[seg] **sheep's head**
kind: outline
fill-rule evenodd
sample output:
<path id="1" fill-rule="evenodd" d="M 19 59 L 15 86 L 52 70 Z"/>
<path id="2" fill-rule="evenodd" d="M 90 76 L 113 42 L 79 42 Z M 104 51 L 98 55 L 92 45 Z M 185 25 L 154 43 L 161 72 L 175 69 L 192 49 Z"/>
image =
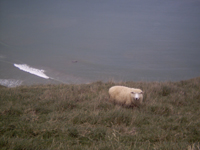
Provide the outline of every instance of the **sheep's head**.
<path id="1" fill-rule="evenodd" d="M 143 99 L 143 94 L 144 92 L 142 90 L 138 89 L 133 89 L 131 92 L 131 97 L 132 97 L 134 101 L 139 101 Z"/>

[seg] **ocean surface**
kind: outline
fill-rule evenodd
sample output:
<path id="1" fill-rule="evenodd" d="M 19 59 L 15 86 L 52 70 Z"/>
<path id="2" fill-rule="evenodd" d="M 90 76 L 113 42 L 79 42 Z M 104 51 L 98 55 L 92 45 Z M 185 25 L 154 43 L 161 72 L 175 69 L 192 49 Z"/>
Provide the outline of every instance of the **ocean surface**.
<path id="1" fill-rule="evenodd" d="M 113 81 L 117 82 L 126 81 L 178 81 L 192 78 L 200 76 L 200 21 L 199 17 L 200 11 L 200 0 L 170 0 L 166 1 L 154 0 L 104 0 L 100 1 L 86 0 L 77 0 L 73 1 L 69 0 L 64 1 L 58 0 L 38 1 L 40 0 L 30 1 L 23 0 L 17 1 L 0 0 L 0 84 L 9 87 L 14 87 L 22 85 L 45 84 L 61 84 L 59 83 L 72 84 L 89 83 L 97 81 Z"/>

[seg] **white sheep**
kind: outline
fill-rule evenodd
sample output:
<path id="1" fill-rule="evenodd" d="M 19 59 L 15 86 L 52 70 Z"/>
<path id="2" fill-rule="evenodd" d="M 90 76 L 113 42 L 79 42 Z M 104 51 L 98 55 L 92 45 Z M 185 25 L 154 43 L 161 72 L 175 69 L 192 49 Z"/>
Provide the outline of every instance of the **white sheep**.
<path id="1" fill-rule="evenodd" d="M 128 107 L 131 106 L 135 106 L 142 103 L 143 101 L 143 94 L 144 92 L 140 89 L 131 88 L 123 86 L 114 86 L 109 89 L 109 91 L 110 101 L 115 103 L 118 104 Z"/>

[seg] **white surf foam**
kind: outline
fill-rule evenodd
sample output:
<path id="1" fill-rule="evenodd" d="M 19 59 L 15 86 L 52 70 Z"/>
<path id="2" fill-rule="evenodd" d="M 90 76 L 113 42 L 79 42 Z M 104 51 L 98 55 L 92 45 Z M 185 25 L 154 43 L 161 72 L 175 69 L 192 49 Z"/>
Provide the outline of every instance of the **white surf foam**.
<path id="1" fill-rule="evenodd" d="M 40 77 L 47 79 L 51 78 L 49 77 L 44 73 L 45 71 L 46 70 L 42 70 L 34 68 L 31 67 L 26 64 L 15 64 L 13 65 L 23 71 L 27 72 L 31 74 L 33 74 Z"/>
<path id="2" fill-rule="evenodd" d="M 16 87 L 21 85 L 23 81 L 14 79 L 0 79 L 0 85 L 2 85 L 8 87 Z"/>

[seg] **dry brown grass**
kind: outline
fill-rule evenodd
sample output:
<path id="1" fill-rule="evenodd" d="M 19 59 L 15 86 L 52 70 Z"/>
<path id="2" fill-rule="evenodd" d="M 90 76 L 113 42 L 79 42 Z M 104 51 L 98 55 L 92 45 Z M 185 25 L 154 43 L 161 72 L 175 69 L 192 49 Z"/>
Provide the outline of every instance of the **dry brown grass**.
<path id="1" fill-rule="evenodd" d="M 200 118 L 199 120 L 200 111 L 199 107 L 200 101 L 200 78 L 195 78 L 190 80 L 177 82 L 128 82 L 118 83 L 108 82 L 106 83 L 98 82 L 90 84 L 74 85 L 45 85 L 23 86 L 15 88 L 8 88 L 0 87 L 0 148 L 3 149 L 90 149 L 168 149 L 185 149 L 192 150 L 199 149 L 200 135 Z M 132 87 L 140 88 L 145 91 L 144 98 L 144 102 L 140 107 L 128 108 L 121 107 L 108 102 L 108 89 L 112 86 L 117 84 Z"/>

